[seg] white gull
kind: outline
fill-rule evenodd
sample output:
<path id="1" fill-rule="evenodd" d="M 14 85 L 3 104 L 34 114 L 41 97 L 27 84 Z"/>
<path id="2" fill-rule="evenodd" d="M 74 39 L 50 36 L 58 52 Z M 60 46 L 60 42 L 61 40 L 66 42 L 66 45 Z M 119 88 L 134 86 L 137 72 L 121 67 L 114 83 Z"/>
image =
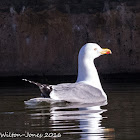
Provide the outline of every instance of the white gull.
<path id="1" fill-rule="evenodd" d="M 95 68 L 94 62 L 95 58 L 96 58 L 104 54 L 110 54 L 112 53 L 110 49 L 105 49 L 101 48 L 98 44 L 94 43 L 87 43 L 81 48 L 78 57 L 78 74 L 77 81 L 74 83 L 65 83 L 54 85 L 49 85 L 37 83 L 33 81 L 30 81 L 26 79 L 22 79 L 24 80 L 37 85 L 40 89 L 44 98 L 42 98 L 44 101 L 49 98 L 57 101 L 77 102 L 86 103 L 97 103 L 107 101 L 107 96 L 104 91 L 101 85 L 101 84 L 96 67 Z M 37 99 L 40 100 L 40 99 L 41 98 Z"/>

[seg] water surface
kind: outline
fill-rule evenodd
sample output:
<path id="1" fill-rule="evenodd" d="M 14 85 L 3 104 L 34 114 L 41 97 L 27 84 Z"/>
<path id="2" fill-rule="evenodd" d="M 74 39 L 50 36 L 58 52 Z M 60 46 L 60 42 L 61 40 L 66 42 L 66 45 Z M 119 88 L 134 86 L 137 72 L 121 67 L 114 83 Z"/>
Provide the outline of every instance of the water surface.
<path id="1" fill-rule="evenodd" d="M 108 96 L 108 105 L 102 105 L 100 110 L 99 107 L 92 104 L 66 103 L 68 102 L 44 102 L 36 104 L 25 105 L 24 102 L 32 98 L 39 96 L 40 92 L 36 87 L 25 86 L 12 86 L 14 87 L 5 86 L 0 88 L 0 132 L 9 134 L 10 133 L 14 133 L 23 134 L 27 135 L 28 133 L 33 134 L 40 134 L 42 140 L 46 135 L 46 139 L 54 140 L 58 139 L 78 140 L 97 140 L 120 139 L 133 139 L 140 139 L 140 132 L 139 134 L 140 126 L 140 89 L 139 82 L 121 81 L 115 81 L 109 80 L 105 83 L 104 80 L 102 84 Z M 26 140 L 31 139 L 40 139 L 34 135 L 26 137 L 24 136 L 15 138 L 16 139 Z M 2 138 L 0 139 L 12 139 L 14 138 Z"/>

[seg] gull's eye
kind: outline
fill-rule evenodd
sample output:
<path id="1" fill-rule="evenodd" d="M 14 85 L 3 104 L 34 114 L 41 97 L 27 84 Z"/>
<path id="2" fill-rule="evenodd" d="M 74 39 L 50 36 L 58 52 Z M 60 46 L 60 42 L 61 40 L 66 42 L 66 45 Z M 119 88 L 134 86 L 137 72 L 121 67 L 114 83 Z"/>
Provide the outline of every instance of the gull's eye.
<path id="1" fill-rule="evenodd" d="M 94 48 L 95 52 L 97 49 L 98 48 Z"/>

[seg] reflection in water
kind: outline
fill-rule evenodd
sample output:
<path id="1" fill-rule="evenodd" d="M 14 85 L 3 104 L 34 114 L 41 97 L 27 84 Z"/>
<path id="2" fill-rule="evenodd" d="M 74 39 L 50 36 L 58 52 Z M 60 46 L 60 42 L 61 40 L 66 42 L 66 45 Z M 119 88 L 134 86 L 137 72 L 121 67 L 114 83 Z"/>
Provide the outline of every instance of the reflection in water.
<path id="1" fill-rule="evenodd" d="M 104 88 L 108 96 L 108 105 L 102 104 L 95 105 L 91 104 L 84 104 L 61 102 L 48 102 L 50 103 L 42 102 L 31 102 L 27 105 L 24 104 L 24 101 L 26 101 L 37 96 L 39 93 L 38 89 L 30 88 L 12 88 L 7 87 L 3 88 L 0 88 L 0 132 L 8 132 L 23 133 L 27 132 L 34 133 L 47 133 L 45 132 L 61 133 L 63 137 L 57 139 L 64 140 L 68 139 L 71 140 L 77 140 L 81 139 L 84 140 L 91 139 L 95 140 L 97 139 L 101 140 L 116 139 L 140 139 L 140 132 L 139 134 L 140 127 L 140 87 L 140 83 L 132 83 L 128 82 L 124 83 L 114 83 L 111 81 L 108 83 L 104 83 Z M 55 138 L 46 138 L 49 140 L 58 140 Z M 27 140 L 24 138 L 20 138 L 20 140 Z M 34 140 L 38 140 L 38 138 L 33 138 Z M 102 110 L 98 107 L 101 106 Z M 9 137 L 8 140 L 12 140 Z"/>
<path id="2" fill-rule="evenodd" d="M 102 117 L 102 113 L 106 111 L 108 111 L 100 108 L 101 105 L 105 105 L 107 103 L 100 103 L 100 106 L 95 106 L 95 104 L 90 104 L 72 103 L 62 102 L 56 103 L 58 102 L 52 102 L 48 103 L 42 102 L 33 102 L 34 99 L 27 102 L 25 103 L 29 104 L 25 107 L 31 110 L 27 113 L 29 113 L 31 117 L 31 119 L 37 119 L 41 121 L 41 123 L 36 124 L 32 124 L 32 126 L 37 126 L 35 127 L 43 126 L 43 128 L 45 124 L 47 119 L 48 119 L 49 127 L 51 131 L 56 132 L 58 131 L 62 133 L 61 134 L 65 135 L 69 135 L 71 134 L 75 135 L 79 135 L 80 139 L 94 140 L 99 139 L 105 139 L 105 137 L 112 137 L 112 135 L 107 136 L 106 134 L 108 134 L 109 130 L 104 128 L 101 124 L 103 118 L 105 118 L 106 117 Z M 35 101 L 37 101 L 36 98 Z"/>

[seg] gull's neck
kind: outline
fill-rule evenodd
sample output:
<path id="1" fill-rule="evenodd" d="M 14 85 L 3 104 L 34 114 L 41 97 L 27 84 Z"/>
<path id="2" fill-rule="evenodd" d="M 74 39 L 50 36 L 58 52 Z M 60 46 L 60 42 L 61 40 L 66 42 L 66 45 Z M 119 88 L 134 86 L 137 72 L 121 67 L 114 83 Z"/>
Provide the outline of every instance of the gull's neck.
<path id="1" fill-rule="evenodd" d="M 88 59 L 84 58 L 86 59 L 80 58 L 80 57 L 79 55 L 78 62 L 78 75 L 76 83 L 77 82 L 83 82 L 90 85 L 95 87 L 101 90 L 102 91 L 103 91 L 100 81 L 97 70 L 93 62 L 93 58 L 92 60 Z"/>

